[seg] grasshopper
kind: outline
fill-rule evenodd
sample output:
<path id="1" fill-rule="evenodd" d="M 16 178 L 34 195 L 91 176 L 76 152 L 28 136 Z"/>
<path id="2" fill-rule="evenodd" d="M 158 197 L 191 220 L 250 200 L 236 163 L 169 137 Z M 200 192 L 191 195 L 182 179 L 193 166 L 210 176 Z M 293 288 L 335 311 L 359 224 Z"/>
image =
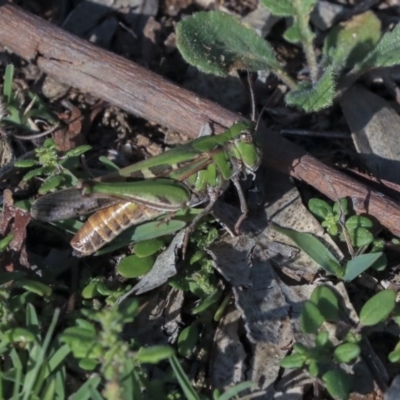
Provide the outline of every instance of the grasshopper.
<path id="1" fill-rule="evenodd" d="M 86 256 L 92 254 L 130 226 L 137 225 L 166 213 L 172 214 L 178 210 L 192 207 L 208 202 L 202 213 L 198 214 L 187 229 L 187 237 L 201 218 L 210 211 L 218 198 L 232 180 L 238 192 L 242 214 L 235 226 L 235 232 L 239 232 L 240 225 L 248 211 L 244 195 L 239 182 L 241 176 L 253 175 L 261 163 L 261 152 L 253 140 L 254 124 L 247 122 L 238 122 L 220 135 L 200 137 L 187 144 L 172 149 L 162 154 L 121 169 L 117 172 L 100 177 L 94 180 L 81 182 L 79 187 L 67 189 L 44 196 L 36 201 L 30 211 L 33 218 L 45 221 L 52 221 L 69 218 L 97 210 L 86 222 L 73 238 L 71 244 L 77 256 Z"/>

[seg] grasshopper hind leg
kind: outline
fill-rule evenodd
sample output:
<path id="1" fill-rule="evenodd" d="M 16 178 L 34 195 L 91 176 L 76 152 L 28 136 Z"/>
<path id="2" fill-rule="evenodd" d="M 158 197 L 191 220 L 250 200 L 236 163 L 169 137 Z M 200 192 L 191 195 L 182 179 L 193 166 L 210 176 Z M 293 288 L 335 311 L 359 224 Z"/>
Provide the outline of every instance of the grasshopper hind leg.
<path id="1" fill-rule="evenodd" d="M 207 205 L 201 212 L 201 213 L 196 216 L 191 223 L 186 229 L 185 235 L 182 248 L 182 256 L 184 260 L 186 252 L 188 246 L 190 235 L 194 230 L 199 221 L 206 215 L 209 214 L 220 195 L 220 191 L 213 188 L 209 187 L 207 191 L 208 193 L 208 199 L 209 201 Z"/>

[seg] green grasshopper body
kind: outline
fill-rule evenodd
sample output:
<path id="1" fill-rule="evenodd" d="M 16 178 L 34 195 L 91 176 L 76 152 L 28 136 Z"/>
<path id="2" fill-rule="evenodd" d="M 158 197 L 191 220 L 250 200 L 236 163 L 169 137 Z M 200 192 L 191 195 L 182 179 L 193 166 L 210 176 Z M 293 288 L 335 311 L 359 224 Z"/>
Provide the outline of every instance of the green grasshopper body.
<path id="1" fill-rule="evenodd" d="M 69 218 L 84 213 L 99 209 L 97 213 L 90 217 L 71 242 L 76 255 L 83 256 L 92 254 L 128 227 L 155 218 L 164 213 L 172 213 L 184 208 L 192 207 L 208 201 L 207 206 L 193 221 L 189 228 L 191 230 L 202 216 L 210 211 L 214 203 L 232 180 L 238 192 L 242 211 L 242 216 L 236 224 L 236 232 L 247 213 L 247 206 L 239 182 L 240 175 L 254 174 L 260 164 L 261 154 L 252 137 L 253 125 L 246 122 L 239 122 L 220 135 L 201 137 L 189 143 L 122 169 L 115 173 L 106 175 L 95 180 L 82 182 L 79 188 L 68 189 L 44 196 L 36 201 L 32 208 L 31 213 L 34 218 L 47 221 Z M 69 197 L 73 198 L 70 212 L 66 204 Z"/>

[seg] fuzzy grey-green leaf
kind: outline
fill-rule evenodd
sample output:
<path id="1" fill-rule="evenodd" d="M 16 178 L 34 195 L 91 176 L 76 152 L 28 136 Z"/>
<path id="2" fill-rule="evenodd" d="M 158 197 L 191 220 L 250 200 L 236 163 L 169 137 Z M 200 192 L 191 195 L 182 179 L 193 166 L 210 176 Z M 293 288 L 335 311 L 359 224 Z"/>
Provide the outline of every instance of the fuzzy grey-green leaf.
<path id="1" fill-rule="evenodd" d="M 360 15 L 357 15 L 344 23 L 336 26 L 331 31 L 325 39 L 323 52 L 326 59 L 335 64 L 344 66 L 351 67 L 356 63 L 362 61 L 374 48 L 380 39 L 381 33 L 381 24 L 379 19 L 371 12 L 367 12 Z"/>
<path id="2" fill-rule="evenodd" d="M 293 3 L 293 1 L 289 0 L 282 0 L 278 1 L 274 0 L 262 0 L 262 2 L 263 6 L 267 8 L 273 15 L 285 17 L 291 16 L 295 15 L 295 9 Z"/>
<path id="3" fill-rule="evenodd" d="M 307 112 L 314 112 L 328 107 L 332 105 L 335 94 L 335 83 L 333 66 L 326 69 L 323 75 L 315 85 L 304 82 L 298 85 L 297 89 L 293 90 L 286 95 L 285 100 L 288 105 L 295 106 L 302 109 Z"/>
<path id="4" fill-rule="evenodd" d="M 360 68 L 364 69 L 368 69 L 376 67 L 387 67 L 399 64 L 400 62 L 400 24 L 397 24 L 393 31 L 385 34 L 377 45 L 372 53 L 361 63 Z"/>
<path id="5" fill-rule="evenodd" d="M 221 12 L 214 11 L 212 12 L 199 12 L 185 19 L 177 24 L 176 31 L 177 46 L 184 59 L 190 64 L 202 71 L 220 76 L 226 76 L 231 70 L 245 69 L 252 71 L 269 69 L 274 70 L 281 68 L 276 58 L 272 47 L 251 28 L 241 24 L 237 18 Z"/>

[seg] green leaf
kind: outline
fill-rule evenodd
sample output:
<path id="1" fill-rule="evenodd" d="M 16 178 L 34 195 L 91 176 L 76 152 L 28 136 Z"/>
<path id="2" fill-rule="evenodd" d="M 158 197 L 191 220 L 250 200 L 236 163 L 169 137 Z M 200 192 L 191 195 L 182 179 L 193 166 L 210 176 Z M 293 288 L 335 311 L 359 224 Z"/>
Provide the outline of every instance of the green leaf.
<path id="1" fill-rule="evenodd" d="M 99 294 L 103 296 L 108 296 L 114 293 L 114 291 L 107 286 L 104 282 L 97 282 L 97 284 L 96 289 Z"/>
<path id="2" fill-rule="evenodd" d="M 360 312 L 360 323 L 365 326 L 370 326 L 375 325 L 387 319 L 390 314 L 394 309 L 396 304 L 396 291 L 392 290 L 383 290 L 375 295 L 365 303 Z"/>
<path id="3" fill-rule="evenodd" d="M 10 233 L 2 239 L 0 241 L 0 252 L 4 251 L 8 246 L 14 238 L 16 236 L 12 233 Z"/>
<path id="4" fill-rule="evenodd" d="M 137 313 L 137 312 L 139 305 L 137 300 L 135 299 L 125 299 L 119 306 L 119 312 L 122 317 L 122 322 L 125 323 L 129 323 L 133 321 Z"/>
<path id="5" fill-rule="evenodd" d="M 51 138 L 47 138 L 44 142 L 42 148 L 51 149 L 56 149 L 56 145 L 53 139 Z M 40 149 L 36 149 L 37 152 Z"/>
<path id="6" fill-rule="evenodd" d="M 310 234 L 301 232 L 297 232 L 292 230 L 275 225 L 274 229 L 288 236 L 292 240 L 307 254 L 324 269 L 330 273 L 334 274 L 339 277 L 341 276 L 342 272 L 342 268 L 339 263 L 339 262 L 329 250 L 316 238 Z"/>
<path id="7" fill-rule="evenodd" d="M 97 286 L 98 282 L 91 282 L 81 291 L 82 298 L 87 299 L 91 299 L 95 297 L 99 294 L 97 290 Z"/>
<path id="8" fill-rule="evenodd" d="M 322 331 L 318 333 L 315 340 L 315 343 L 317 347 L 322 347 L 326 346 L 329 342 L 329 333 L 326 331 Z"/>
<path id="9" fill-rule="evenodd" d="M 389 353 L 388 357 L 389 361 L 393 363 L 398 362 L 396 363 L 400 362 L 400 343 L 399 341 L 396 345 L 394 350 L 390 353 Z"/>
<path id="10" fill-rule="evenodd" d="M 45 382 L 45 386 L 41 393 L 41 400 L 54 400 L 56 397 L 56 383 L 57 385 L 56 377 L 55 375 L 51 375 L 51 376 L 47 378 Z"/>
<path id="11" fill-rule="evenodd" d="M 268 69 L 275 70 L 281 69 L 271 46 L 251 28 L 241 24 L 237 18 L 222 12 L 214 11 L 210 12 L 199 12 L 179 22 L 176 28 L 176 38 L 177 46 L 184 59 L 190 64 L 195 66 L 201 71 L 225 77 L 231 70 L 245 69 L 249 71 L 255 71 Z"/>
<path id="12" fill-rule="evenodd" d="M 373 12 L 369 11 L 362 14 L 357 15 L 343 23 L 336 25 L 329 33 L 325 40 L 323 52 L 329 63 L 333 63 L 336 65 L 350 68 L 357 63 L 362 61 L 373 50 L 380 39 L 381 35 L 381 25 L 380 21 Z"/>
<path id="13" fill-rule="evenodd" d="M 75 326 L 65 329 L 64 331 L 60 336 L 60 341 L 68 345 L 72 351 L 75 358 L 84 359 L 88 358 L 93 359 L 101 356 L 104 352 L 102 347 L 97 341 L 96 336 L 96 332 L 93 331 L 93 329 L 88 329 L 80 327 Z"/>
<path id="14" fill-rule="evenodd" d="M 195 315 L 200 313 L 204 311 L 220 300 L 222 293 L 222 292 L 217 290 L 211 294 L 206 297 L 201 303 L 192 310 L 192 315 Z"/>
<path id="15" fill-rule="evenodd" d="M 200 398 L 196 391 L 191 384 L 190 381 L 184 371 L 175 355 L 169 359 L 169 360 L 175 376 L 179 383 L 186 399 L 189 400 L 200 400 Z"/>
<path id="16" fill-rule="evenodd" d="M 65 176 L 63 175 L 53 175 L 48 178 L 40 187 L 38 191 L 39 194 L 44 194 L 58 187 L 62 184 L 65 183 Z"/>
<path id="17" fill-rule="evenodd" d="M 156 364 L 163 360 L 170 358 L 174 355 L 174 351 L 171 347 L 167 346 L 163 346 L 153 346 L 146 348 L 141 348 L 137 354 L 137 358 L 139 362 L 143 363 L 147 363 Z"/>
<path id="18" fill-rule="evenodd" d="M 9 64 L 6 66 L 4 78 L 3 94 L 5 98 L 5 100 L 8 106 L 12 101 L 13 97 L 12 85 L 14 73 L 14 66 L 13 64 Z"/>
<path id="19" fill-rule="evenodd" d="M 88 371 L 93 371 L 99 363 L 99 361 L 93 359 L 83 358 L 85 359 L 80 359 L 78 364 L 81 369 Z"/>
<path id="20" fill-rule="evenodd" d="M 297 1 L 285 0 L 281 1 L 271 0 L 262 0 L 262 4 L 274 15 L 286 17 L 293 17 L 293 24 L 284 33 L 284 38 L 291 43 L 297 43 L 306 41 L 310 43 L 313 35 L 308 25 L 309 16 L 317 0 L 301 0 Z"/>
<path id="21" fill-rule="evenodd" d="M 21 327 L 17 327 L 4 332 L 4 339 L 11 343 L 23 342 L 24 343 L 32 342 L 36 341 L 36 339 L 35 334 L 30 331 L 27 329 Z"/>
<path id="22" fill-rule="evenodd" d="M 71 348 L 76 343 L 89 343 L 89 346 L 96 338 L 96 333 L 92 329 L 88 329 L 80 327 L 71 327 L 66 329 L 65 329 L 63 333 L 61 334 L 60 341 L 70 345 Z"/>
<path id="23" fill-rule="evenodd" d="M 282 368 L 295 369 L 303 367 L 307 358 L 306 357 L 305 355 L 297 353 L 295 353 L 288 356 L 286 356 L 280 361 L 280 365 Z"/>
<path id="24" fill-rule="evenodd" d="M 101 380 L 100 376 L 95 376 L 97 375 L 92 374 L 89 379 L 86 380 L 74 394 L 69 397 L 69 400 L 90 400 L 94 398 L 92 397 L 91 396 L 91 390 L 95 389 L 100 385 L 101 381 Z"/>
<path id="25" fill-rule="evenodd" d="M 315 215 L 323 219 L 327 219 L 329 217 L 333 215 L 333 213 L 332 206 L 328 204 L 325 200 L 314 198 L 313 198 L 309 200 L 308 205 L 309 210 Z"/>
<path id="26" fill-rule="evenodd" d="M 23 159 L 25 160 L 20 160 L 14 161 L 14 167 L 21 168 L 30 168 L 36 165 L 37 163 L 37 161 L 32 159 Z"/>
<path id="27" fill-rule="evenodd" d="M 119 171 L 119 167 L 105 156 L 100 156 L 98 160 L 104 165 L 107 170 L 111 172 L 115 172 Z"/>
<path id="28" fill-rule="evenodd" d="M 387 258 L 385 254 L 381 252 L 381 256 L 375 261 L 371 267 L 372 268 L 377 271 L 384 271 L 387 265 Z"/>
<path id="29" fill-rule="evenodd" d="M 296 7 L 298 11 L 298 14 L 310 14 L 314 8 L 314 7 L 317 2 L 317 0 L 297 0 L 299 1 L 294 1 Z"/>
<path id="30" fill-rule="evenodd" d="M 151 270 L 155 262 L 155 258 L 151 256 L 144 258 L 140 258 L 136 255 L 132 255 L 126 257 L 121 260 L 116 269 L 117 273 L 126 278 L 136 278 L 144 275 Z"/>
<path id="31" fill-rule="evenodd" d="M 245 396 L 239 396 L 239 393 L 242 391 L 251 389 L 256 387 L 255 383 L 251 382 L 242 382 L 226 390 L 223 394 L 218 397 L 218 400 L 227 400 L 239 398 L 243 397 Z"/>
<path id="32" fill-rule="evenodd" d="M 268 9 L 273 15 L 285 17 L 294 16 L 296 12 L 292 0 L 278 0 L 280 1 L 272 0 L 262 0 L 262 5 Z"/>
<path id="33" fill-rule="evenodd" d="M 358 228 L 358 229 L 354 231 L 349 235 L 353 246 L 357 248 L 361 248 L 369 245 L 374 241 L 374 237 L 372 233 L 366 229 L 364 228 Z"/>
<path id="34" fill-rule="evenodd" d="M 302 0 L 298 1 L 288 0 L 278 0 L 280 1 L 272 0 L 262 0 L 262 5 L 268 9 L 272 14 L 277 16 L 288 17 L 297 15 L 301 13 L 304 14 L 310 14 L 317 0 Z"/>
<path id="35" fill-rule="evenodd" d="M 396 65 L 400 64 L 400 24 L 397 24 L 392 32 L 388 32 L 384 34 L 382 38 L 373 51 L 359 66 L 360 69 L 368 69 L 380 67 L 387 67 Z"/>
<path id="36" fill-rule="evenodd" d="M 346 343 L 339 345 L 334 351 L 334 358 L 340 363 L 350 363 L 354 360 L 357 359 L 360 354 L 361 350 L 359 346 L 357 344 L 351 343 Z"/>
<path id="37" fill-rule="evenodd" d="M 347 220 L 345 224 L 354 247 L 363 247 L 368 245 L 372 243 L 374 239 L 374 237 L 371 232 L 364 228 L 371 228 L 373 225 L 372 221 L 368 218 L 363 216 L 355 215 Z"/>
<path id="38" fill-rule="evenodd" d="M 283 35 L 284 39 L 290 43 L 296 44 L 302 41 L 302 34 L 301 29 L 297 20 L 297 18 L 295 18 L 292 25 L 285 31 Z"/>
<path id="39" fill-rule="evenodd" d="M 191 354 L 194 350 L 197 343 L 199 339 L 199 327 L 197 323 L 193 323 L 181 331 L 178 337 L 178 344 L 177 342 L 178 353 L 184 357 L 186 357 Z"/>
<path id="40" fill-rule="evenodd" d="M 322 76 L 314 86 L 310 83 L 306 82 L 301 82 L 296 89 L 292 90 L 286 95 L 285 100 L 288 105 L 297 107 L 307 112 L 313 112 L 321 110 L 332 105 L 335 94 L 335 78 L 333 66 L 327 68 Z"/>
<path id="41" fill-rule="evenodd" d="M 346 264 L 345 273 L 342 279 L 346 281 L 351 281 L 354 279 L 366 270 L 371 267 L 382 257 L 382 253 L 370 253 L 368 254 L 363 254 L 355 257 L 350 261 Z"/>
<path id="42" fill-rule="evenodd" d="M 95 253 L 96 256 L 104 254 L 120 248 L 132 242 L 138 242 L 163 236 L 175 233 L 183 228 L 187 225 L 186 222 L 179 220 L 172 220 L 167 223 L 160 223 L 160 221 L 154 221 L 142 224 L 143 225 L 136 226 L 126 230 L 123 234 L 119 235 L 112 243 Z"/>
<path id="43" fill-rule="evenodd" d="M 356 215 L 354 215 L 347 219 L 346 224 L 345 223 L 346 227 L 349 231 L 351 231 L 355 230 L 361 227 L 366 228 L 372 228 L 373 226 L 373 222 L 368 218 L 364 216 Z"/>
<path id="44" fill-rule="evenodd" d="M 47 359 L 46 354 L 49 348 L 60 313 L 59 309 L 55 308 L 52 317 L 51 322 L 47 329 L 46 334 L 43 341 L 40 346 L 33 358 L 33 362 L 30 369 L 28 369 L 24 379 L 24 393 L 23 400 L 27 400 L 32 398 L 31 396 L 33 389 L 42 383 L 41 376 L 41 371 L 43 371 L 43 366 L 46 361 L 47 364 Z"/>
<path id="45" fill-rule="evenodd" d="M 26 325 L 31 328 L 36 330 L 36 328 L 39 328 L 39 321 L 37 313 L 35 308 L 32 303 L 27 303 L 26 306 Z"/>
<path id="46" fill-rule="evenodd" d="M 49 286 L 42 283 L 38 281 L 30 279 L 20 279 L 14 283 L 15 288 L 16 287 L 21 287 L 40 296 L 49 296 L 52 294 L 52 290 Z"/>
<path id="47" fill-rule="evenodd" d="M 327 372 L 322 376 L 322 380 L 326 383 L 326 387 L 330 395 L 336 399 L 347 400 L 349 397 L 351 386 L 351 379 L 343 370 L 335 369 L 336 370 L 331 370 Z"/>
<path id="48" fill-rule="evenodd" d="M 335 201 L 334 205 L 333 206 L 333 213 L 339 217 L 343 215 L 345 216 L 349 214 L 349 207 L 347 198 L 344 197 L 344 198 L 339 199 L 339 201 Z"/>
<path id="49" fill-rule="evenodd" d="M 9 282 L 14 280 L 15 281 L 20 279 L 26 277 L 27 274 L 25 272 L 21 271 L 14 271 L 10 272 L 4 272 L 1 274 L 0 275 L 0 286 L 5 284 Z"/>
<path id="50" fill-rule="evenodd" d="M 301 354 L 302 354 L 308 357 L 310 353 L 310 352 L 309 348 L 304 345 L 303 344 L 299 342 L 295 342 L 293 345 L 293 350 L 298 353 Z"/>
<path id="51" fill-rule="evenodd" d="M 88 145 L 82 145 L 68 151 L 65 155 L 65 157 L 69 158 L 70 157 L 78 157 L 84 153 L 90 150 L 91 150 L 92 146 Z"/>
<path id="52" fill-rule="evenodd" d="M 300 325 L 303 332 L 308 333 L 316 333 L 321 325 L 322 325 L 325 319 L 321 313 L 318 308 L 314 303 L 310 301 L 306 301 L 303 306 L 301 313 L 300 320 Z"/>
<path id="53" fill-rule="evenodd" d="M 316 377 L 319 375 L 319 370 L 318 363 L 315 361 L 313 361 L 309 364 L 308 369 L 310 376 L 315 378 Z"/>
<path id="54" fill-rule="evenodd" d="M 44 174 L 49 173 L 50 171 L 48 167 L 41 167 L 30 171 L 26 174 L 24 176 L 22 179 L 23 181 L 27 181 L 33 178 L 34 177 Z"/>
<path id="55" fill-rule="evenodd" d="M 137 257 L 142 258 L 148 257 L 156 253 L 163 248 L 164 244 L 164 241 L 158 238 L 147 240 L 136 243 L 134 247 L 134 251 Z"/>
<path id="56" fill-rule="evenodd" d="M 94 324 L 85 319 L 79 318 L 75 320 L 75 321 L 78 327 L 86 329 L 90 331 L 95 335 L 96 331 Z"/>
<path id="57" fill-rule="evenodd" d="M 334 293 L 328 286 L 323 285 L 317 287 L 313 292 L 310 299 L 317 307 L 320 313 L 324 316 L 325 320 L 330 321 L 337 321 L 339 318 L 339 305 L 337 297 Z"/>

